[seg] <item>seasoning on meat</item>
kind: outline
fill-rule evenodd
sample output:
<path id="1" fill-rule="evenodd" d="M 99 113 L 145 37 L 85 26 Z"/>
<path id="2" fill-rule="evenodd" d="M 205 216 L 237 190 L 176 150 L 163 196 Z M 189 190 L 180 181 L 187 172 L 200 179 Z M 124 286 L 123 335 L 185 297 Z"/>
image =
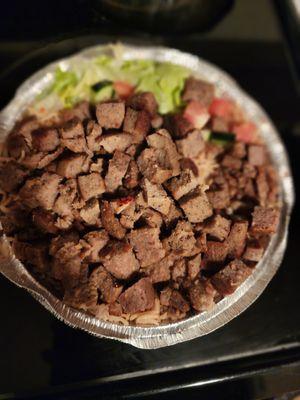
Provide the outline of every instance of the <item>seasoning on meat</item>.
<path id="1" fill-rule="evenodd" d="M 259 262 L 262 257 L 264 252 L 264 248 L 258 245 L 250 244 L 248 244 L 244 253 L 243 254 L 243 260 L 254 262 Z"/>
<path id="2" fill-rule="evenodd" d="M 99 200 L 95 198 L 93 198 L 88 201 L 80 211 L 80 216 L 84 222 L 88 225 L 102 226 L 101 225 Z"/>
<path id="3" fill-rule="evenodd" d="M 129 163 L 127 171 L 123 180 L 123 182 L 124 186 L 128 189 L 133 189 L 138 186 L 139 180 L 139 170 L 136 161 L 132 160 Z"/>
<path id="4" fill-rule="evenodd" d="M 99 230 L 97 231 L 92 231 L 86 234 L 81 241 L 82 244 L 85 249 L 84 253 L 85 257 L 84 258 L 85 262 L 94 263 L 100 262 L 101 260 L 99 253 L 102 248 L 107 244 L 109 240 L 109 236 L 105 230 Z"/>
<path id="5" fill-rule="evenodd" d="M 223 262 L 226 258 L 228 253 L 229 247 L 227 242 L 207 241 L 206 245 L 207 249 L 205 255 L 206 259 L 210 262 L 214 262 L 218 263 Z"/>
<path id="6" fill-rule="evenodd" d="M 125 114 L 125 106 L 124 102 L 119 101 L 117 102 L 110 101 L 102 103 L 96 105 L 96 116 L 99 124 L 102 128 L 109 129 L 118 129 L 122 126 Z"/>

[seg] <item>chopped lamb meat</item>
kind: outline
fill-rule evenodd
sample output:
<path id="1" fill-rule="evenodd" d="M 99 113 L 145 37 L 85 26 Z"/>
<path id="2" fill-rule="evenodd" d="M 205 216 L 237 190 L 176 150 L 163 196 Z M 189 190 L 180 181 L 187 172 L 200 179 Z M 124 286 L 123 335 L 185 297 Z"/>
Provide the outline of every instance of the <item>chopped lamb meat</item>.
<path id="1" fill-rule="evenodd" d="M 182 114 L 175 114 L 168 118 L 166 122 L 167 128 L 175 139 L 178 139 L 186 137 L 188 133 L 194 129 L 194 127 L 188 120 L 184 118 Z"/>
<path id="2" fill-rule="evenodd" d="M 33 223 L 40 229 L 45 232 L 56 234 L 58 233 L 58 229 L 55 224 L 56 219 L 54 214 L 48 211 L 42 209 L 36 208 L 38 209 L 33 210 L 32 217 Z"/>
<path id="3" fill-rule="evenodd" d="M 260 207 L 256 206 L 252 215 L 252 220 L 251 231 L 256 234 L 266 234 L 275 233 L 277 229 L 279 222 L 279 218 L 280 214 L 278 209 L 274 208 L 270 208 Z"/>
<path id="4" fill-rule="evenodd" d="M 120 186 L 122 185 L 122 181 L 127 171 L 130 160 L 130 156 L 127 155 L 117 150 L 116 150 L 112 158 L 109 162 L 108 171 L 105 177 L 105 184 L 107 192 L 112 192 L 116 190 Z"/>
<path id="5" fill-rule="evenodd" d="M 100 141 L 102 133 L 102 130 L 100 126 L 94 120 L 90 120 L 87 125 L 86 128 L 86 137 L 87 145 L 90 151 L 95 152 L 99 151 L 101 146 Z"/>
<path id="6" fill-rule="evenodd" d="M 196 242 L 193 231 L 192 226 L 189 222 L 185 221 L 178 221 L 176 228 L 172 231 L 171 235 L 167 239 L 168 244 L 171 250 L 176 254 L 176 253 L 182 256 L 191 256 L 195 254 Z"/>
<path id="7" fill-rule="evenodd" d="M 140 155 L 137 160 L 138 167 L 142 175 L 154 183 L 160 184 L 164 182 L 172 176 L 172 172 L 171 167 L 168 160 L 167 153 L 163 150 L 152 148 L 146 148 Z"/>
<path id="8" fill-rule="evenodd" d="M 80 216 L 84 222 L 88 225 L 94 225 L 99 227 L 101 226 L 100 213 L 99 200 L 95 198 L 91 198 L 79 212 Z"/>
<path id="9" fill-rule="evenodd" d="M 115 281 L 111 275 L 103 266 L 97 267 L 92 273 L 90 278 L 94 280 L 101 295 L 100 296 L 102 300 L 109 304 L 114 303 L 118 298 L 122 291 L 123 287 L 120 285 L 116 285 Z"/>
<path id="10" fill-rule="evenodd" d="M 179 155 L 177 151 L 176 146 L 173 141 L 169 133 L 166 129 L 160 129 L 154 134 L 147 136 L 147 142 L 149 146 L 156 149 L 160 149 L 162 152 L 166 153 L 167 158 L 167 162 L 172 170 L 172 176 L 179 175 L 180 171 Z"/>
<path id="11" fill-rule="evenodd" d="M 225 187 L 219 190 L 210 190 L 206 192 L 209 201 L 214 209 L 223 209 L 229 206 L 230 202 L 229 192 L 227 187 Z"/>
<path id="12" fill-rule="evenodd" d="M 240 159 L 232 156 L 230 155 L 225 155 L 225 156 L 222 161 L 222 165 L 225 167 L 226 167 L 231 170 L 240 170 L 242 166 L 242 163 Z"/>
<path id="13" fill-rule="evenodd" d="M 185 259 L 180 259 L 175 261 L 172 271 L 172 279 L 174 282 L 178 282 L 180 283 L 182 281 L 186 274 L 186 263 Z"/>
<path id="14" fill-rule="evenodd" d="M 207 241 L 207 250 L 205 254 L 206 259 L 210 262 L 214 262 L 218 263 L 222 262 L 226 259 L 229 249 L 228 244 L 229 243 L 225 242 Z"/>
<path id="15" fill-rule="evenodd" d="M 75 179 L 69 179 L 64 183 L 59 186 L 59 195 L 56 200 L 53 209 L 53 211 L 61 216 L 63 216 L 72 215 L 73 211 L 74 201 L 78 193 L 77 190 L 77 184 Z"/>
<path id="16" fill-rule="evenodd" d="M 100 126 L 106 129 L 117 129 L 121 128 L 125 115 L 125 106 L 124 102 L 118 101 L 119 102 L 114 102 L 107 102 L 101 103 L 96 105 L 96 115 L 98 122 Z"/>
<path id="17" fill-rule="evenodd" d="M 48 268 L 47 253 L 47 245 L 42 243 L 40 244 L 32 244 L 15 240 L 14 239 L 12 246 L 17 258 L 23 262 L 27 262 L 35 266 L 40 271 L 44 271 Z"/>
<path id="18" fill-rule="evenodd" d="M 254 262 L 259 262 L 262 257 L 263 257 L 264 249 L 264 248 L 258 245 L 248 244 L 244 253 L 243 254 L 243 260 Z"/>
<path id="19" fill-rule="evenodd" d="M 158 227 L 160 228 L 163 222 L 162 215 L 158 212 L 150 208 L 148 208 L 143 211 L 142 216 L 143 221 L 145 221 L 148 226 L 153 227 Z"/>
<path id="20" fill-rule="evenodd" d="M 246 221 L 236 221 L 231 228 L 230 232 L 227 239 L 228 247 L 228 255 L 233 258 L 237 258 L 241 256 L 244 250 L 246 242 L 248 227 L 248 222 Z"/>
<path id="21" fill-rule="evenodd" d="M 231 221 L 225 218 L 220 215 L 215 215 L 212 220 L 208 221 L 205 225 L 203 229 L 203 231 L 210 235 L 213 238 L 222 241 L 228 236 L 230 229 Z"/>
<path id="22" fill-rule="evenodd" d="M 88 172 L 89 168 L 90 161 L 89 157 L 82 154 L 72 154 L 70 155 L 65 156 L 60 160 L 59 160 L 57 165 L 56 172 L 61 176 L 67 178 L 74 178 L 79 174 Z"/>
<path id="23" fill-rule="evenodd" d="M 100 255 L 102 262 L 107 271 L 109 271 L 112 275 L 118 279 L 128 279 L 135 273 L 139 270 L 139 264 L 133 252 L 132 246 L 130 244 L 118 241 L 112 241 L 101 251 Z"/>
<path id="24" fill-rule="evenodd" d="M 99 253 L 109 241 L 109 237 L 107 233 L 103 228 L 102 230 L 96 231 L 92 231 L 86 234 L 81 241 L 82 244 L 86 249 L 84 253 L 85 255 L 84 261 L 90 263 L 96 263 L 101 261 L 101 259 Z"/>
<path id="25" fill-rule="evenodd" d="M 150 118 L 147 112 L 143 111 L 137 111 L 129 107 L 126 110 L 123 129 L 132 136 L 132 143 L 141 143 L 149 131 L 150 127 Z"/>
<path id="26" fill-rule="evenodd" d="M 106 201 L 102 201 L 100 209 L 101 209 L 101 218 L 102 224 L 103 226 L 110 235 L 118 239 L 123 239 L 126 233 L 126 230 L 121 224 L 118 218 L 115 216 L 113 208 L 110 202 Z"/>
<path id="27" fill-rule="evenodd" d="M 210 126 L 212 131 L 217 132 L 228 132 L 229 128 L 228 123 L 224 118 L 216 116 L 215 116 L 211 118 L 211 121 Z"/>
<path id="28" fill-rule="evenodd" d="M 22 184 L 29 173 L 26 169 L 18 164 L 13 160 L 12 160 L 2 164 L 0 170 L 0 186 L 3 190 L 7 192 L 11 192 L 15 190 Z"/>
<path id="29" fill-rule="evenodd" d="M 178 200 L 182 197 L 187 194 L 198 186 L 198 182 L 195 178 L 190 170 L 183 170 L 179 176 L 175 177 L 164 183 L 164 185 L 167 189 L 172 195 L 175 200 Z"/>
<path id="30" fill-rule="evenodd" d="M 145 111 L 152 117 L 156 116 L 158 107 L 155 97 L 152 92 L 141 92 L 143 93 L 138 93 L 133 95 L 128 101 L 128 105 L 134 109 L 137 110 L 143 110 Z"/>
<path id="31" fill-rule="evenodd" d="M 43 128 L 45 129 L 40 129 L 36 130 L 31 133 L 32 139 L 32 147 L 38 151 L 45 152 L 49 152 L 53 151 L 59 146 L 60 142 L 57 129 L 53 128 Z"/>
<path id="32" fill-rule="evenodd" d="M 73 152 L 77 153 L 81 153 L 86 151 L 86 142 L 84 133 L 84 129 L 82 123 L 79 119 L 75 117 L 64 124 L 62 128 L 59 129 L 61 139 L 60 142 L 62 146 L 67 148 Z"/>
<path id="33" fill-rule="evenodd" d="M 133 229 L 128 235 L 129 240 L 136 254 L 137 259 L 140 261 L 141 267 L 146 267 L 159 261 L 165 256 L 165 251 L 159 238 L 160 229 L 156 228 L 144 227 L 145 228 Z"/>
<path id="34" fill-rule="evenodd" d="M 167 194 L 161 185 L 157 185 L 152 183 L 147 179 L 143 179 L 143 181 L 141 185 L 144 191 L 144 196 L 147 203 L 149 207 L 152 207 L 153 209 L 158 211 L 164 215 L 168 215 L 170 208 L 171 204 L 171 200 L 169 198 Z"/>
<path id="35" fill-rule="evenodd" d="M 128 189 L 133 189 L 138 186 L 139 182 L 139 170 L 136 161 L 132 160 L 129 163 L 128 168 L 123 181 L 124 186 Z"/>
<path id="36" fill-rule="evenodd" d="M 251 165 L 257 166 L 261 166 L 265 164 L 266 160 L 266 158 L 265 147 L 261 145 L 250 145 L 248 148 L 248 160 Z"/>
<path id="37" fill-rule="evenodd" d="M 154 306 L 155 292 L 150 279 L 148 278 L 142 278 L 136 283 L 127 289 L 119 298 L 120 303 L 124 312 L 133 314 L 134 313 L 141 312 L 152 309 Z"/>
<path id="38" fill-rule="evenodd" d="M 196 245 L 199 249 L 201 253 L 203 253 L 207 251 L 207 240 L 206 233 L 203 232 L 197 237 L 196 241 Z"/>
<path id="39" fill-rule="evenodd" d="M 19 192 L 20 197 L 25 205 L 30 208 L 42 207 L 47 210 L 51 210 L 53 207 L 56 198 L 58 194 L 58 187 L 61 179 L 58 175 L 54 174 L 45 173 L 40 177 L 32 178 L 27 180 L 24 185 Z"/>
<path id="40" fill-rule="evenodd" d="M 184 313 L 187 313 L 190 309 L 189 303 L 187 301 L 178 290 L 173 290 L 170 297 L 169 302 L 169 306 L 172 308 L 179 310 Z"/>
<path id="41" fill-rule="evenodd" d="M 204 150 L 205 144 L 201 131 L 197 130 L 193 130 L 184 138 L 180 140 L 177 140 L 176 143 L 178 150 L 181 155 L 186 158 L 194 158 L 198 156 L 200 152 Z"/>
<path id="42" fill-rule="evenodd" d="M 171 268 L 174 262 L 174 257 L 172 256 L 167 256 L 158 262 L 146 268 L 150 271 L 150 278 L 152 283 L 154 284 L 156 283 L 169 281 L 171 276 L 170 272 L 170 268 Z"/>
<path id="43" fill-rule="evenodd" d="M 214 304 L 214 299 L 216 292 L 214 288 L 209 281 L 204 280 L 200 280 L 193 285 L 189 289 L 189 296 L 192 306 L 196 311 L 200 312 L 207 311 L 213 308 Z"/>
<path id="44" fill-rule="evenodd" d="M 79 188 L 82 198 L 86 201 L 93 197 L 99 196 L 103 193 L 105 192 L 105 186 L 104 181 L 100 174 L 94 172 L 87 175 L 82 175 L 77 178 Z"/>
<path id="45" fill-rule="evenodd" d="M 259 135 L 258 126 L 254 125 L 232 99 L 214 98 L 214 85 L 193 77 L 185 78 L 183 90 L 176 102 L 179 108 L 162 116 L 162 107 L 151 92 L 133 93 L 140 88 L 123 81 L 112 82 L 117 94 L 95 105 L 86 101 L 61 111 L 51 118 L 25 117 L 17 123 L 7 137 L 0 159 L 0 219 L 3 232 L 9 236 L 16 254 L 37 280 L 70 306 L 106 320 L 138 325 L 162 322 L 169 323 L 209 310 L 225 296 L 234 292 L 250 274 L 261 259 L 279 222 L 280 212 L 279 180 L 265 142 Z M 205 128 L 212 132 L 219 132 L 230 139 L 228 143 L 214 140 L 217 136 L 200 129 Z"/>
<path id="46" fill-rule="evenodd" d="M 183 215 L 182 211 L 175 205 L 174 201 L 171 200 L 171 202 L 169 212 L 167 215 L 163 215 L 163 219 L 167 229 L 169 229 L 174 223 L 178 221 L 178 219 L 182 217 Z"/>
<path id="47" fill-rule="evenodd" d="M 130 134 L 126 133 L 108 133 L 106 134 L 101 136 L 99 142 L 99 144 L 103 147 L 106 152 L 111 153 L 112 153 L 117 150 L 120 151 L 125 151 L 132 143 L 132 137 Z"/>
<path id="48" fill-rule="evenodd" d="M 86 101 L 79 102 L 76 106 L 71 109 L 63 109 L 60 114 L 61 119 L 66 122 L 76 117 L 77 118 L 81 121 L 91 118 L 90 108 L 90 104 Z"/>
<path id="49" fill-rule="evenodd" d="M 215 274 L 211 279 L 211 281 L 216 290 L 222 295 L 228 295 L 233 293 L 248 277 L 251 273 L 251 269 L 246 266 L 241 260 L 235 260 L 231 261 L 225 268 Z"/>
<path id="50" fill-rule="evenodd" d="M 179 203 L 189 221 L 193 223 L 198 223 L 203 221 L 209 217 L 213 214 L 212 208 L 205 193 L 199 187 L 180 199 Z"/>
<path id="51" fill-rule="evenodd" d="M 190 280 L 194 280 L 199 277 L 200 270 L 201 266 L 201 254 L 198 254 L 188 260 L 187 263 L 187 273 L 188 277 Z"/>
<path id="52" fill-rule="evenodd" d="M 91 163 L 90 167 L 89 168 L 89 172 L 97 172 L 101 174 L 103 169 L 103 160 L 102 158 L 98 158 L 95 162 Z"/>
<path id="53" fill-rule="evenodd" d="M 233 157 L 243 159 L 246 155 L 246 147 L 245 143 L 241 142 L 235 142 L 233 145 L 231 150 L 230 153 Z"/>
<path id="54" fill-rule="evenodd" d="M 205 106 L 209 106 L 214 98 L 214 86 L 208 82 L 191 77 L 186 80 L 184 89 L 182 99 L 186 102 L 193 100 L 199 101 Z"/>
<path id="55" fill-rule="evenodd" d="M 262 167 L 258 167 L 258 172 L 256 180 L 256 184 L 259 202 L 260 205 L 264 207 L 267 205 L 267 201 L 268 197 L 269 187 L 266 174 L 266 170 Z"/>

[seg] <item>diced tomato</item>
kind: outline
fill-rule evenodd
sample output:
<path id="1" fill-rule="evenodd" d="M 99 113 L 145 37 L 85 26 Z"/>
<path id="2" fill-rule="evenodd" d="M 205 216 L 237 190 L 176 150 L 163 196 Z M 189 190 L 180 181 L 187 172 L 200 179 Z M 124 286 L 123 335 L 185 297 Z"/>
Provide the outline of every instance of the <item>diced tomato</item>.
<path id="1" fill-rule="evenodd" d="M 231 119 L 234 111 L 234 105 L 232 101 L 228 99 L 219 98 L 215 98 L 212 102 L 209 108 L 209 110 L 210 114 L 214 116 L 221 117 L 227 121 Z"/>
<path id="2" fill-rule="evenodd" d="M 127 82 L 121 81 L 115 81 L 113 84 L 114 89 L 118 96 L 119 97 L 122 99 L 126 99 L 132 95 L 134 91 L 134 86 L 133 86 Z"/>
<path id="3" fill-rule="evenodd" d="M 190 122 L 195 128 L 200 129 L 204 127 L 208 121 L 210 117 L 207 108 L 197 101 L 192 101 L 190 102 L 189 102 L 185 109 L 183 114 L 184 118 Z"/>
<path id="4" fill-rule="evenodd" d="M 238 124 L 233 126 L 232 130 L 236 135 L 236 140 L 241 141 L 245 143 L 252 143 L 257 137 L 257 129 L 256 125 L 251 122 L 244 122 L 240 124 Z"/>

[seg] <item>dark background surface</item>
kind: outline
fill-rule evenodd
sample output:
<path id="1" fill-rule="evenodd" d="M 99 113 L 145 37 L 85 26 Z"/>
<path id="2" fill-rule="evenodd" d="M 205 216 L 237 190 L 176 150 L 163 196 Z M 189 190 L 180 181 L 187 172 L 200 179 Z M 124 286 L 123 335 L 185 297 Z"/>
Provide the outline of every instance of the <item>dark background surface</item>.
<path id="1" fill-rule="evenodd" d="M 202 398 L 237 399 L 266 398 L 284 392 L 300 389 L 300 296 L 299 283 L 300 277 L 299 254 L 300 236 L 298 208 L 296 204 L 292 220 L 287 251 L 279 272 L 259 299 L 245 312 L 226 326 L 205 337 L 167 348 L 155 350 L 142 350 L 117 342 L 95 338 L 83 332 L 69 328 L 57 320 L 38 304 L 32 297 L 0 276 L 0 393 L 35 393 L 38 398 L 94 398 L 103 397 L 138 396 L 167 397 L 183 391 L 193 399 L 201 393 Z M 72 53 L 85 46 L 119 39 L 137 42 L 162 44 L 194 53 L 216 64 L 231 74 L 247 92 L 260 102 L 276 124 L 288 149 L 296 183 L 299 183 L 300 129 L 300 102 L 291 70 L 290 54 L 285 44 L 272 3 L 268 1 L 238 0 L 225 18 L 208 32 L 183 34 L 175 36 L 151 36 L 112 24 L 91 7 L 87 7 L 88 2 L 76 1 L 70 9 L 70 2 L 41 2 L 34 8 L 27 7 L 28 3 L 12 1 L 0 14 L 0 107 L 9 101 L 18 85 L 29 75 L 48 62 Z"/>

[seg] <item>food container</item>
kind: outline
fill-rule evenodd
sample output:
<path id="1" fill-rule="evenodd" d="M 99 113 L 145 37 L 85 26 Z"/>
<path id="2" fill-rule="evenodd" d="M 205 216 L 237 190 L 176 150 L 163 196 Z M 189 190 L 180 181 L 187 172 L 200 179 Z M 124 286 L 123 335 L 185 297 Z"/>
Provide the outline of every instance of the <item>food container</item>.
<path id="1" fill-rule="evenodd" d="M 162 62 L 170 62 L 179 64 L 189 68 L 196 77 L 201 77 L 215 84 L 218 95 L 232 97 L 247 114 L 248 118 L 256 123 L 267 145 L 270 155 L 279 175 L 280 187 L 280 199 L 282 206 L 280 221 L 277 232 L 273 236 L 263 257 L 256 267 L 251 275 L 234 293 L 220 301 L 212 310 L 199 314 L 178 322 L 149 327 L 125 326 L 103 321 L 66 306 L 31 276 L 25 267 L 14 255 L 7 238 L 3 233 L 0 239 L 0 272 L 17 285 L 29 291 L 40 303 L 57 317 L 69 325 L 83 330 L 96 336 L 114 339 L 145 349 L 152 349 L 171 345 L 192 339 L 209 333 L 222 326 L 245 310 L 263 291 L 277 270 L 281 262 L 286 245 L 289 220 L 294 200 L 293 182 L 285 148 L 276 129 L 262 108 L 251 98 L 224 72 L 207 62 L 195 56 L 172 49 L 160 47 L 115 46 L 108 45 L 89 48 L 71 57 L 52 63 L 39 71 L 26 80 L 17 91 L 15 96 L 0 115 L 0 136 L 2 141 L 27 107 L 35 98 L 53 79 L 55 69 L 59 66 L 63 69 L 102 54 L 112 55 L 117 52 L 119 57 L 126 59 L 150 59 Z"/>

